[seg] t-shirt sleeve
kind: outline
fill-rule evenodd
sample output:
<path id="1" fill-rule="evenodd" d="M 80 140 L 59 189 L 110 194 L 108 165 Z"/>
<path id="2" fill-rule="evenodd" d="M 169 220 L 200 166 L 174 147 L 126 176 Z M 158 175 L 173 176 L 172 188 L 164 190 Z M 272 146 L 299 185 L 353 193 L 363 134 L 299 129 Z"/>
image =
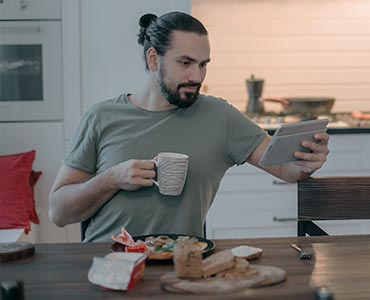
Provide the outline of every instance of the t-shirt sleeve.
<path id="1" fill-rule="evenodd" d="M 246 116 L 230 104 L 227 104 L 226 121 L 226 134 L 227 156 L 233 163 L 239 165 L 245 162 L 245 161 L 251 153 L 263 140 L 266 137 L 267 133 L 261 128 Z"/>
<path id="2" fill-rule="evenodd" d="M 78 128 L 74 134 L 70 142 L 65 155 L 64 162 L 68 166 L 82 170 L 91 173 L 96 173 L 97 143 L 98 136 L 97 129 L 98 124 L 97 117 L 98 115 L 96 111 L 93 106 L 93 108 L 85 112 L 80 123 Z"/>

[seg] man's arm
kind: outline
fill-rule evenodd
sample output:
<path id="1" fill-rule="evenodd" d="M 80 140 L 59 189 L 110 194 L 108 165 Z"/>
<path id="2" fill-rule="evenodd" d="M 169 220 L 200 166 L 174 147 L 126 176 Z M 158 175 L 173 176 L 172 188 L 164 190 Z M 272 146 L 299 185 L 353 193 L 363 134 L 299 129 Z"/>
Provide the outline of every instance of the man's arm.
<path id="1" fill-rule="evenodd" d="M 64 164 L 60 169 L 50 192 L 49 199 L 49 217 L 57 226 L 63 226 L 82 221 L 90 217 L 116 193 L 121 189 L 131 191 L 136 190 L 142 187 L 154 185 L 151 179 L 155 177 L 154 162 L 150 160 L 129 160 L 110 168 L 99 174 L 94 176 L 93 174 L 77 169 L 68 166 Z"/>
<path id="2" fill-rule="evenodd" d="M 312 150 L 312 153 L 300 152 L 295 152 L 296 157 L 303 160 L 287 164 L 267 167 L 261 167 L 258 163 L 269 143 L 271 139 L 271 136 L 266 136 L 264 140 L 260 143 L 247 159 L 247 162 L 271 174 L 288 182 L 295 182 L 298 180 L 309 177 L 314 171 L 320 168 L 326 160 L 329 153 L 328 145 L 329 135 L 326 133 L 315 133 L 315 139 L 319 141 L 318 143 L 309 141 L 303 141 L 301 146 Z"/>

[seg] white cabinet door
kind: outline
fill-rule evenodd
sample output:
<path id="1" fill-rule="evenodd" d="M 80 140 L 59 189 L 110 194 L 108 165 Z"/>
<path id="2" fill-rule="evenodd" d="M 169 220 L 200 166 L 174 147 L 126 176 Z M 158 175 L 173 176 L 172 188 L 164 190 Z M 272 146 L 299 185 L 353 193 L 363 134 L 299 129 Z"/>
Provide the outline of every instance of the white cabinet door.
<path id="1" fill-rule="evenodd" d="M 207 216 L 207 237 L 212 238 L 270 237 L 283 236 L 297 236 L 297 226 L 296 222 L 297 210 L 297 185 L 285 183 L 254 167 L 246 165 L 231 168 L 226 174 L 222 181 L 214 202 Z M 370 134 L 340 134 L 331 136 L 329 147 L 331 151 L 325 166 L 313 175 L 315 176 L 370 176 Z M 318 223 L 330 234 L 358 234 L 370 232 L 370 221 L 322 221 Z"/>

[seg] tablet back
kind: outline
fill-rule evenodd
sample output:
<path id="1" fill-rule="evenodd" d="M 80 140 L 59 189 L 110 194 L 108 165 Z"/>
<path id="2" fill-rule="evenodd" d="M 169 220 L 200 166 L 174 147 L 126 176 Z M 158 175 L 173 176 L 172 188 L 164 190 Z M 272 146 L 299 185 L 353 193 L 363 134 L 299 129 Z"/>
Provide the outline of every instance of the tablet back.
<path id="1" fill-rule="evenodd" d="M 270 143 L 260 161 L 259 164 L 263 166 L 268 166 L 287 163 L 299 160 L 294 155 L 295 151 L 309 152 L 310 150 L 302 147 L 300 143 L 304 140 L 314 141 L 314 134 L 318 132 L 326 132 L 327 128 L 326 127 L 329 121 L 328 119 L 322 119 L 318 120 L 304 121 L 303 122 L 291 124 L 283 124 L 277 129 Z"/>

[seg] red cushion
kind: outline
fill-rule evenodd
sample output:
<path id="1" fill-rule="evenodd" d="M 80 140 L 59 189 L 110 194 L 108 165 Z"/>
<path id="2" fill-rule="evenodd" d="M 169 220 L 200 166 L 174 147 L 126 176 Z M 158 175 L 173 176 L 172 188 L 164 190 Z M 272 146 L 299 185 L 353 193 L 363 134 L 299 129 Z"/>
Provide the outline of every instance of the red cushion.
<path id="1" fill-rule="evenodd" d="M 37 213 L 35 209 L 34 190 L 34 186 L 37 182 L 42 173 L 43 172 L 36 172 L 32 170 L 29 182 L 31 187 L 31 191 L 32 193 L 31 198 L 29 202 L 29 213 L 30 221 L 36 224 L 39 224 L 40 222 Z"/>
<path id="2" fill-rule="evenodd" d="M 27 152 L 3 156 L 0 156 L 0 228 L 4 229 L 17 228 L 24 228 L 27 234 L 30 229 L 30 221 L 37 224 L 40 223 L 35 209 L 35 203 L 34 199 L 33 188 L 42 172 L 36 172 L 32 171 L 32 166 L 35 156 L 35 150 Z"/>

